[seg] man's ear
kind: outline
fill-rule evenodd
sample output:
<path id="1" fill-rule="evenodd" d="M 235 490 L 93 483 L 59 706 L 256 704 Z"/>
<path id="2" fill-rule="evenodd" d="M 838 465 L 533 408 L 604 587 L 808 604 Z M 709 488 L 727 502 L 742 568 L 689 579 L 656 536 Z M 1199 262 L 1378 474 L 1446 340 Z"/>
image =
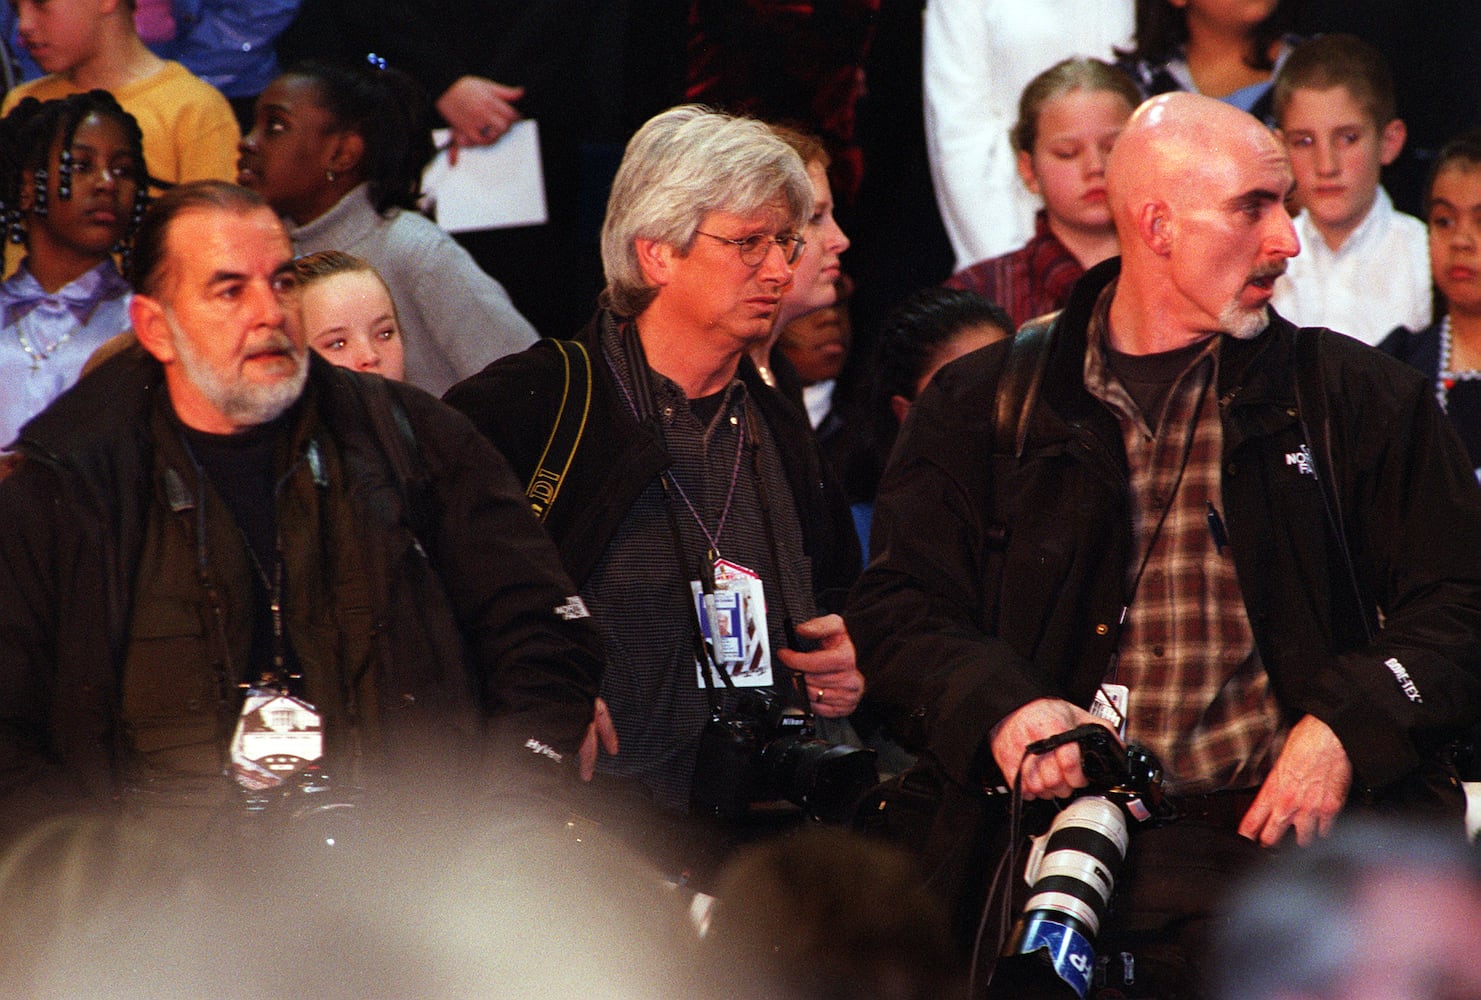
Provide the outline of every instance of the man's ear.
<path id="1" fill-rule="evenodd" d="M 130 319 L 137 338 L 146 351 L 163 364 L 169 364 L 176 359 L 171 333 L 162 304 L 152 297 L 137 293 L 131 299 L 129 309 Z"/>
<path id="2" fill-rule="evenodd" d="M 1144 202 L 1136 216 L 1136 227 L 1137 235 L 1146 246 L 1159 256 L 1164 256 L 1170 251 L 1172 240 L 1172 227 L 1169 208 L 1165 202 L 1159 201 Z"/>
<path id="3" fill-rule="evenodd" d="M 674 249 L 670 244 L 650 239 L 636 238 L 634 242 L 635 251 L 646 283 L 651 286 L 664 286 L 670 281 Z"/>
<path id="4" fill-rule="evenodd" d="M 1402 119 L 1394 118 L 1383 127 L 1379 135 L 1380 164 L 1384 166 L 1390 165 L 1397 157 L 1401 151 L 1407 139 L 1407 128 Z"/>

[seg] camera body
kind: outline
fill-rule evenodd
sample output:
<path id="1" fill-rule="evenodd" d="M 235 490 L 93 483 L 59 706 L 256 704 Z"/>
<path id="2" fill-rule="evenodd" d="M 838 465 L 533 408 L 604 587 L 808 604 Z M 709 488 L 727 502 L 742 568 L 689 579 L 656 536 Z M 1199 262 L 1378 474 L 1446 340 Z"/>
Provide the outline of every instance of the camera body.
<path id="1" fill-rule="evenodd" d="M 816 737 L 811 716 L 801 708 L 786 705 L 778 695 L 766 689 L 743 690 L 734 711 L 716 713 L 705 725 L 700 735 L 690 802 L 695 813 L 731 820 L 743 817 L 758 803 L 787 800 L 803 809 L 811 818 L 839 823 L 848 818 L 858 800 L 879 781 L 873 750 L 829 743 Z"/>
<path id="2" fill-rule="evenodd" d="M 1088 991 L 1095 959 L 1092 943 L 1109 906 L 1117 872 L 1125 857 L 1132 827 L 1171 819 L 1172 811 L 1163 794 L 1161 766 L 1152 753 L 1132 743 L 1124 749 L 1105 727 L 1091 724 L 1029 746 L 1029 752 L 1042 753 L 1070 742 L 1079 744 L 1083 770 L 1090 785 L 1057 814 L 1046 833 L 1036 839 L 1023 875 L 1031 888 L 1022 916 L 1016 924 L 993 984 L 999 990 L 1006 984 L 1013 996 L 1030 983 L 1056 977 L 1083 999 Z"/>
<path id="3" fill-rule="evenodd" d="M 276 787 L 262 790 L 239 789 L 244 822 L 243 833 L 309 850 L 343 849 L 361 839 L 363 815 L 356 802 L 358 796 L 353 790 L 341 788 L 319 764 L 310 764 Z"/>

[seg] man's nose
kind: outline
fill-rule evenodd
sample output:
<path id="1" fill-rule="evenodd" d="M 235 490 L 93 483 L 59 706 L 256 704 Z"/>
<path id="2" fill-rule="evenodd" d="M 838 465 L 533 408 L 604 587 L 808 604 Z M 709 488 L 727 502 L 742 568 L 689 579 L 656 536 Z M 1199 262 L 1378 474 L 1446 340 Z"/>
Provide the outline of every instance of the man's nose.
<path id="1" fill-rule="evenodd" d="M 282 326 L 285 320 L 288 305 L 284 302 L 285 294 L 270 281 L 252 282 L 251 289 L 252 302 L 256 313 L 255 319 L 261 325 Z"/>
<path id="2" fill-rule="evenodd" d="M 780 244 L 769 240 L 766 254 L 760 267 L 760 276 L 762 280 L 768 280 L 783 284 L 790 283 L 793 273 L 793 266 L 787 262 L 787 250 Z M 803 252 L 808 252 L 805 245 Z"/>
<path id="3" fill-rule="evenodd" d="M 1267 237 L 1266 250 L 1273 255 L 1285 258 L 1293 257 L 1299 254 L 1301 247 L 1300 241 L 1290 214 L 1282 203 L 1271 213 L 1273 230 Z"/>

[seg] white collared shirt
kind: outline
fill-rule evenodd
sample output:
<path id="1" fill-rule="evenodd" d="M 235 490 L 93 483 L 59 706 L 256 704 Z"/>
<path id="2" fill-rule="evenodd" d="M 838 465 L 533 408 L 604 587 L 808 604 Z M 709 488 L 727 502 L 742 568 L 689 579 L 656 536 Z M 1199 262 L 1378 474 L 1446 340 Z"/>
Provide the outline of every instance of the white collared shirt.
<path id="1" fill-rule="evenodd" d="M 1287 273 L 1275 285 L 1273 304 L 1281 316 L 1300 326 L 1326 326 L 1374 346 L 1399 325 L 1418 331 L 1431 324 L 1431 279 L 1426 228 L 1420 220 L 1394 209 L 1390 196 L 1380 187 L 1370 212 L 1336 252 L 1331 251 L 1305 211 L 1294 220 L 1302 248 L 1300 254 L 1289 261 Z"/>

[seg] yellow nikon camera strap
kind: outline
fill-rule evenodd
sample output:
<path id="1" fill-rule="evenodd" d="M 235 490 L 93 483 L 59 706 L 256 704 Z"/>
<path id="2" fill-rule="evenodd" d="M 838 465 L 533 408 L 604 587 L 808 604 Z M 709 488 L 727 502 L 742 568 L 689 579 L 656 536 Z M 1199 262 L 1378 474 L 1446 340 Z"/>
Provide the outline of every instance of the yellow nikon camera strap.
<path id="1" fill-rule="evenodd" d="M 591 400 L 591 367 L 589 355 L 584 345 L 577 341 L 549 340 L 562 356 L 564 378 L 560 408 L 543 452 L 527 484 L 526 495 L 538 520 L 544 521 L 555 501 L 584 432 Z"/>

